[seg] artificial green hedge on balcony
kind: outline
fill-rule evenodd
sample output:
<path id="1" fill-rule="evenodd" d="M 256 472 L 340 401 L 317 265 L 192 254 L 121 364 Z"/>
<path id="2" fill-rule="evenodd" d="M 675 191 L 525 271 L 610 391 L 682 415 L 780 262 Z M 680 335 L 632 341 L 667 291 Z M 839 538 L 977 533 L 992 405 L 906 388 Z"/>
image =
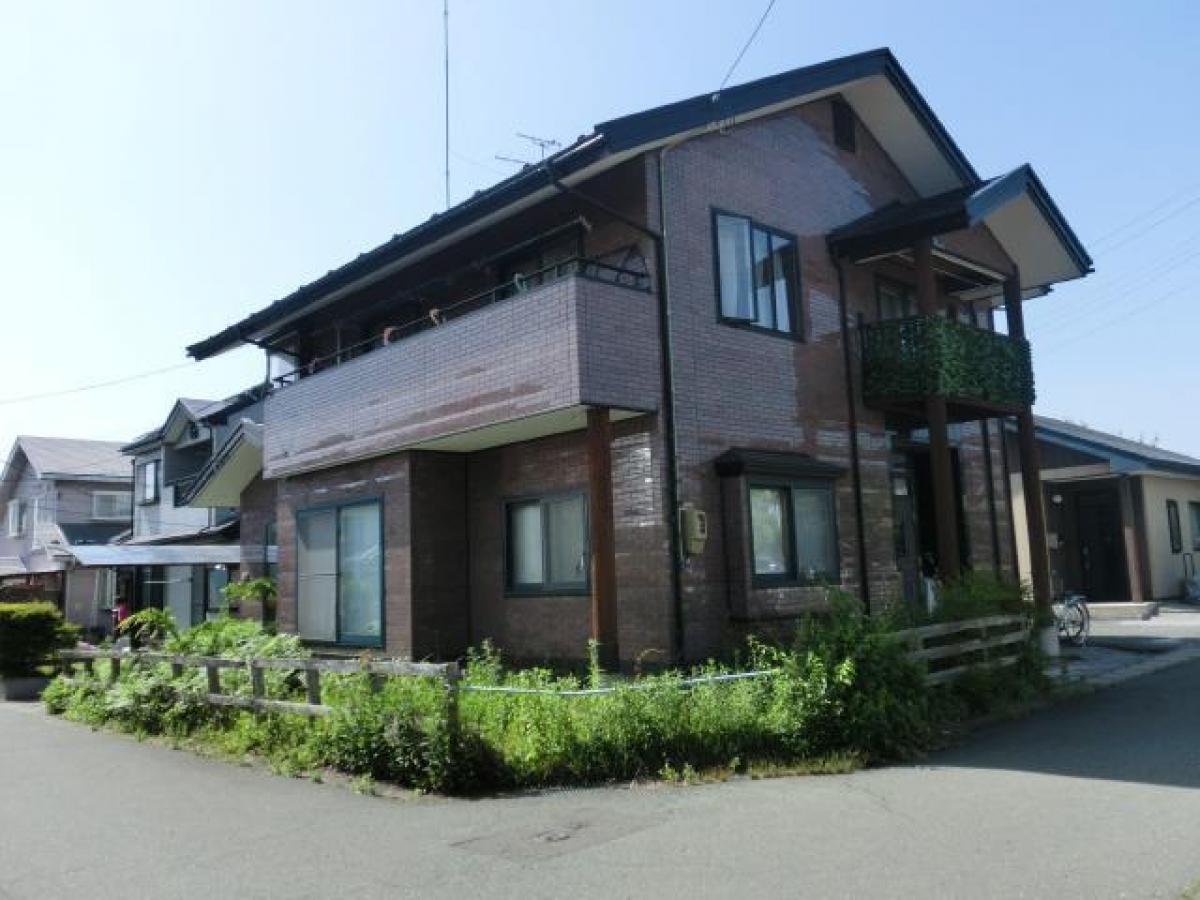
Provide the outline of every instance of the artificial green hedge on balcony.
<path id="1" fill-rule="evenodd" d="M 916 402 L 934 396 L 1006 406 L 1032 405 L 1034 393 L 1030 348 L 1027 342 L 940 317 L 923 316 L 878 322 L 862 328 L 863 390 L 867 403 Z"/>

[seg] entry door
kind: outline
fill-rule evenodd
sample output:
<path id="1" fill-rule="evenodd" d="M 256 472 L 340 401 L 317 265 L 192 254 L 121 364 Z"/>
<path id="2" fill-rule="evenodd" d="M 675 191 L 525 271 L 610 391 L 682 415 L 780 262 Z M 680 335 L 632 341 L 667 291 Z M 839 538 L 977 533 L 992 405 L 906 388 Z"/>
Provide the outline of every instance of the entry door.
<path id="1" fill-rule="evenodd" d="M 1121 524 L 1116 489 L 1081 492 L 1076 499 L 1076 509 L 1078 534 L 1079 568 L 1083 592 L 1092 600 L 1106 601 L 1125 599 L 1123 547 L 1120 538 Z"/>
<path id="2" fill-rule="evenodd" d="M 907 464 L 892 470 L 892 502 L 895 554 L 897 567 L 900 573 L 905 601 L 911 604 L 919 604 L 921 596 L 921 582 L 920 545 L 917 523 L 917 514 L 914 484 Z"/>

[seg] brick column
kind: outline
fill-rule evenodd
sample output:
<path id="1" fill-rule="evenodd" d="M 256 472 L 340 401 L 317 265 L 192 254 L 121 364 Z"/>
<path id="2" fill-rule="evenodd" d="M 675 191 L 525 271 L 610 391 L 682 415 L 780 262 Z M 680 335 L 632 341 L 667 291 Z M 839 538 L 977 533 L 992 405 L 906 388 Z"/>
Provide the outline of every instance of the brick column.
<path id="1" fill-rule="evenodd" d="M 937 537 L 939 573 L 943 579 L 954 580 L 960 573 L 958 505 L 953 473 L 952 452 L 949 444 L 946 399 L 940 396 L 932 396 L 925 399 L 925 414 L 928 425 Z M 936 280 L 932 262 L 932 241 L 927 238 L 917 242 L 913 249 L 916 270 L 918 310 L 922 316 L 935 316 L 939 314 Z"/>
<path id="2" fill-rule="evenodd" d="M 619 667 L 617 600 L 611 442 L 612 438 L 609 409 L 601 407 L 587 409 L 587 448 L 589 479 L 589 535 L 591 583 L 591 637 L 598 642 L 600 662 L 607 670 Z"/>
<path id="3" fill-rule="evenodd" d="M 1040 474 L 1040 462 L 1037 448 L 1035 426 L 1031 407 L 1025 406 L 1017 416 L 1019 452 L 1023 489 L 1025 500 L 1031 564 L 1031 576 L 1035 605 L 1040 612 L 1048 616 L 1051 611 L 1051 590 L 1044 497 Z M 1019 273 L 1015 273 L 1004 282 L 1005 309 L 1010 337 L 1015 340 L 1026 340 Z"/>

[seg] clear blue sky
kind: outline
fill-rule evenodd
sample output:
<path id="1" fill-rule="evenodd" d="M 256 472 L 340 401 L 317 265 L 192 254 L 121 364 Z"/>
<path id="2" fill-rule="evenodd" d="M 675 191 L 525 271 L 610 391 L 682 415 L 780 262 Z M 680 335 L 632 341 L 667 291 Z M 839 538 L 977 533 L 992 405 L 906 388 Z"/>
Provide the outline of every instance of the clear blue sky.
<path id="1" fill-rule="evenodd" d="M 13 398 L 100 382 L 186 362 L 183 348 L 427 217 L 442 206 L 441 0 L 390 2 L 42 2 L 7 5 L 0 37 L 0 334 L 0 447 L 22 432 L 125 440 L 162 422 L 175 396 L 221 397 L 262 378 L 262 354 L 248 350 L 139 381 L 51 400 L 10 402 Z M 1200 4 L 1110 2 L 976 4 L 861 1 L 852 5 L 780 0 L 732 81 L 737 82 L 868 48 L 890 45 L 978 170 L 989 175 L 1032 161 L 1096 259 L 1097 274 L 1029 305 L 1039 391 L 1038 410 L 1200 455 L 1196 397 L 1200 258 Z M 765 4 L 634 0 L 451 0 L 453 196 L 456 201 L 513 170 L 493 155 L 532 156 L 516 130 L 569 141 L 598 121 L 716 88 Z"/>

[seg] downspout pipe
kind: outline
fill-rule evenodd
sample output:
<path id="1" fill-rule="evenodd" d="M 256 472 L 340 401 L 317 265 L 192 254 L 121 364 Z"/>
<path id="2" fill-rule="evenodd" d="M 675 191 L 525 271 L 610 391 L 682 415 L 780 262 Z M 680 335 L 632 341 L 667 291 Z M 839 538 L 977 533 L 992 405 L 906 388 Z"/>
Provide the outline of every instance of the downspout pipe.
<path id="1" fill-rule="evenodd" d="M 663 173 L 663 154 L 669 147 L 659 153 L 657 161 L 657 182 L 661 231 L 656 231 L 616 210 L 607 204 L 564 183 L 553 169 L 548 159 L 541 164 L 549 181 L 559 191 L 619 221 L 650 239 L 655 247 L 655 276 L 658 298 L 658 319 L 662 385 L 664 401 L 662 415 L 666 448 L 667 488 L 667 522 L 670 542 L 674 656 L 677 661 L 684 656 L 685 642 L 684 607 L 682 589 L 683 554 L 679 520 L 679 478 L 673 360 L 665 233 L 665 195 Z"/>
<path id="2" fill-rule="evenodd" d="M 856 401 L 853 374 L 853 363 L 844 260 L 835 257 L 838 287 L 840 322 L 843 350 L 844 371 L 847 401 L 852 485 L 854 497 L 858 559 L 860 574 L 860 594 L 866 613 L 870 614 L 872 610 L 866 542 Z"/>

